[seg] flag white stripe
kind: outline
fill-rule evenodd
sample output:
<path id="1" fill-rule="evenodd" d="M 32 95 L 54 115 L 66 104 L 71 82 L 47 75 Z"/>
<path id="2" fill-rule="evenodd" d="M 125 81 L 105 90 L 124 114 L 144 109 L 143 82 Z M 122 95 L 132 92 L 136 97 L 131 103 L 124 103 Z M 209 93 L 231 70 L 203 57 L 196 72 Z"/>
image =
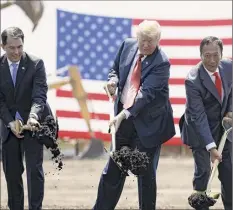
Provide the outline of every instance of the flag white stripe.
<path id="1" fill-rule="evenodd" d="M 87 93 L 105 94 L 106 94 L 103 88 L 105 82 L 101 81 L 96 81 L 82 80 L 82 84 L 84 88 Z M 171 97 L 175 98 L 173 97 L 183 98 L 185 97 L 185 93 L 184 89 L 185 89 L 183 84 L 180 85 L 169 85 L 170 94 L 170 98 Z M 66 90 L 71 91 L 71 87 L 70 85 L 66 85 L 59 89 L 64 90 Z"/>
<path id="2" fill-rule="evenodd" d="M 162 28 L 161 39 L 185 39 L 183 40 L 192 39 L 202 39 L 207 36 L 211 36 L 210 35 L 219 37 L 223 39 L 224 38 L 232 38 L 232 26 L 230 25 L 226 25 L 228 26 L 219 26 L 199 27 L 190 27 L 184 26 L 186 27 L 173 26 L 175 27 L 169 26 L 163 26 Z M 132 36 L 136 36 L 136 32 L 137 26 L 133 26 L 132 29 Z"/>
<path id="3" fill-rule="evenodd" d="M 60 117 L 59 119 L 58 117 L 59 123 L 59 124 L 62 128 L 62 130 L 69 131 L 87 132 L 88 132 L 88 128 L 84 120 L 85 119 L 79 119 L 71 118 L 69 119 L 69 123 L 67 123 L 67 119 L 62 117 Z M 93 129 L 94 132 L 100 132 L 107 133 L 108 131 L 108 121 L 101 120 L 97 120 L 93 119 L 91 121 L 91 125 Z M 179 129 L 178 125 L 175 125 L 176 131 L 176 137 L 179 137 L 180 135 Z"/>
<path id="4" fill-rule="evenodd" d="M 169 59 L 200 59 L 200 55 L 199 46 L 161 46 L 161 48 L 167 55 Z M 232 53 L 232 45 L 224 45 L 224 56 L 226 57 L 230 57 Z"/>
<path id="5" fill-rule="evenodd" d="M 61 110 L 75 112 L 80 112 L 80 107 L 76 99 L 72 98 L 59 97 L 56 99 L 56 103 L 53 104 L 54 109 L 57 110 Z M 99 114 L 109 114 L 110 112 L 109 102 L 108 101 L 92 100 L 88 100 L 87 103 L 88 109 L 91 113 L 92 112 Z M 184 104 L 172 104 L 173 112 L 175 118 L 179 118 L 183 113 L 185 106 Z"/>
<path id="6" fill-rule="evenodd" d="M 186 78 L 186 77 L 188 73 L 191 69 L 194 66 L 190 65 L 171 65 L 170 70 L 170 79 L 177 78 Z M 95 81 L 91 81 L 91 83 L 93 82 L 93 84 L 90 85 L 90 82 L 86 82 L 85 79 L 82 79 L 82 83 L 85 89 L 87 89 L 87 88 L 91 90 L 91 92 L 99 91 L 99 93 L 105 92 L 103 90 L 103 86 L 107 80 L 105 77 L 106 80 L 104 81 L 99 81 L 95 80 Z M 57 77 L 49 76 L 47 80 L 49 84 L 50 82 L 52 83 L 64 81 L 67 79 L 63 77 Z M 60 88 L 62 89 L 70 89 L 70 85 L 65 85 Z M 97 85 L 92 85 L 95 83 Z"/>
<path id="7" fill-rule="evenodd" d="M 170 70 L 170 79 L 177 78 L 186 78 L 186 77 L 188 73 L 192 68 L 194 66 L 190 65 L 171 65 Z"/>

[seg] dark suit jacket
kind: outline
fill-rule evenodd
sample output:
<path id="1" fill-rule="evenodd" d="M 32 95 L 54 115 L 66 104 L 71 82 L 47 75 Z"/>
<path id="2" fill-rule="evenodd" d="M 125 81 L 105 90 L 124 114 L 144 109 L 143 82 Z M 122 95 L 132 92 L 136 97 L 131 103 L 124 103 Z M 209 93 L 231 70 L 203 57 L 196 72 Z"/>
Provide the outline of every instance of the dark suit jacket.
<path id="1" fill-rule="evenodd" d="M 168 82 L 170 74 L 170 64 L 168 59 L 164 52 L 158 47 L 153 54 L 145 58 L 142 63 L 141 86 L 136 97 L 134 105 L 128 109 L 131 114 L 138 135 L 143 145 L 148 148 L 159 145 L 167 141 L 175 135 L 175 129 L 173 119 L 173 113 L 169 99 L 169 93 Z M 118 85 L 118 93 L 115 105 L 115 114 L 119 113 L 118 105 L 130 68 L 138 48 L 136 39 L 126 39 L 122 44 L 116 57 L 112 68 L 110 71 L 108 79 L 116 81 Z"/>
<path id="2" fill-rule="evenodd" d="M 219 71 L 221 78 L 224 91 L 224 97 L 222 102 L 213 82 L 201 63 L 194 67 L 189 73 L 185 81 L 186 95 L 187 98 L 185 114 L 182 117 L 180 121 L 181 136 L 184 143 L 195 148 L 203 148 L 210 143 L 214 142 L 218 143 L 221 137 L 222 133 L 222 128 L 221 124 L 222 120 L 226 113 L 232 111 L 232 60 L 221 60 L 219 67 Z"/>
<path id="3" fill-rule="evenodd" d="M 46 74 L 44 64 L 42 60 L 26 53 L 24 53 L 20 61 L 17 74 L 16 82 L 16 86 L 14 87 L 7 59 L 5 54 L 0 59 L 1 70 L 0 71 L 0 137 L 4 142 L 8 136 L 9 130 L 7 127 L 8 124 L 15 119 L 16 110 L 17 110 L 23 119 L 24 123 L 26 123 L 30 114 L 35 113 L 39 117 L 39 121 L 42 121 L 46 113 L 51 113 L 50 108 L 46 104 L 47 96 L 47 92 L 48 88 L 46 80 Z"/>

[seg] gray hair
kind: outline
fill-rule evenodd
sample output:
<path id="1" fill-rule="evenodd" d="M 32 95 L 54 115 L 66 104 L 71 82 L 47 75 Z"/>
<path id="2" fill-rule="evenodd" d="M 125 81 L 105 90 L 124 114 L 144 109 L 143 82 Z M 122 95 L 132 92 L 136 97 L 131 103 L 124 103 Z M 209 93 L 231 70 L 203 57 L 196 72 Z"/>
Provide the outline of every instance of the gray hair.
<path id="1" fill-rule="evenodd" d="M 145 20 L 139 24 L 137 30 L 137 37 L 146 36 L 150 37 L 151 38 L 156 39 L 157 42 L 159 42 L 161 35 L 161 28 L 160 24 L 156 21 L 153 21 Z"/>

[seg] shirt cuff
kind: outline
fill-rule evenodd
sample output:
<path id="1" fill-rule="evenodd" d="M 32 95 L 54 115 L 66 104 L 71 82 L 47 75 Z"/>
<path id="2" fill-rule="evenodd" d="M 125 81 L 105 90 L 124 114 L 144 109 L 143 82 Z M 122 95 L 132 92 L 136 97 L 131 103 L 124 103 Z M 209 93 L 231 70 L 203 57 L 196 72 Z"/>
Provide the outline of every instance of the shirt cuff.
<path id="1" fill-rule="evenodd" d="M 38 120 L 38 115 L 34 113 L 30 113 L 30 118 L 34 118 L 34 119 Z"/>
<path id="2" fill-rule="evenodd" d="M 216 148 L 217 147 L 215 143 L 216 142 L 213 142 L 207 145 L 206 146 L 207 151 L 208 151 L 213 148 Z"/>
<path id="3" fill-rule="evenodd" d="M 124 109 L 123 112 L 125 113 L 126 117 L 127 120 L 129 116 L 130 117 L 131 114 L 130 113 L 128 110 Z"/>

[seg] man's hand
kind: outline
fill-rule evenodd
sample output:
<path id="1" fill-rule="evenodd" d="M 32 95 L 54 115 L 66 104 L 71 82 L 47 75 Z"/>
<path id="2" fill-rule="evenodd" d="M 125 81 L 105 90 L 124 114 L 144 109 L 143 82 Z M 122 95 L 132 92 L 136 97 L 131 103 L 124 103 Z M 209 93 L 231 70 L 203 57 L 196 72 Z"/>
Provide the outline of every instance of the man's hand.
<path id="1" fill-rule="evenodd" d="M 20 139 L 24 137 L 24 136 L 19 133 L 20 132 L 19 129 L 16 128 L 16 121 L 11 121 L 9 124 L 9 126 L 12 132 L 16 137 Z"/>
<path id="2" fill-rule="evenodd" d="M 210 153 L 211 161 L 213 164 L 216 159 L 220 162 L 222 161 L 222 155 L 220 155 L 216 148 L 212 148 L 211 150 L 210 148 Z"/>
<path id="3" fill-rule="evenodd" d="M 223 123 L 224 127 L 228 127 L 228 128 L 232 126 L 232 112 L 228 112 L 223 119 Z"/>
<path id="4" fill-rule="evenodd" d="M 40 126 L 40 124 L 36 119 L 31 117 L 31 118 L 28 119 L 27 124 L 29 126 L 31 126 L 32 130 L 33 131 L 37 130 Z"/>
<path id="5" fill-rule="evenodd" d="M 228 112 L 225 117 L 231 118 L 232 120 L 232 112 Z"/>
<path id="6" fill-rule="evenodd" d="M 126 115 L 123 110 L 114 118 L 114 119 L 110 121 L 109 125 L 110 129 L 112 126 L 115 126 L 115 131 L 117 132 L 118 129 L 123 119 L 124 120 L 126 117 Z"/>
<path id="7" fill-rule="evenodd" d="M 113 96 L 115 93 L 117 88 L 117 84 L 113 81 L 108 81 L 106 86 L 111 96 Z"/>
<path id="8" fill-rule="evenodd" d="M 228 124 L 231 125 L 232 125 L 232 118 L 230 118 L 226 116 L 226 117 L 223 118 L 223 121 Z"/>

